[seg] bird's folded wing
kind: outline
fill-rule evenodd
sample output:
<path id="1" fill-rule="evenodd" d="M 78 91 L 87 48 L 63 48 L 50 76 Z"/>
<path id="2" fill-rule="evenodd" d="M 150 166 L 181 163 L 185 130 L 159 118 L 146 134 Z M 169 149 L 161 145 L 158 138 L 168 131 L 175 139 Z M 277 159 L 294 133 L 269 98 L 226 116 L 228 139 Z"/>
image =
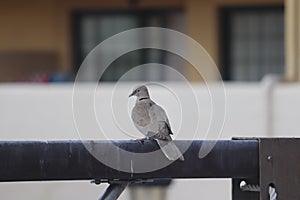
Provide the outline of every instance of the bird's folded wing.
<path id="1" fill-rule="evenodd" d="M 149 116 L 151 120 L 152 123 L 166 122 L 168 121 L 166 113 L 161 107 L 155 104 L 153 105 L 149 108 Z"/>
<path id="2" fill-rule="evenodd" d="M 166 135 L 167 136 L 172 133 L 170 126 L 169 121 L 167 117 L 166 113 L 163 109 L 163 108 L 155 104 L 156 105 L 152 105 L 149 110 L 149 115 L 151 120 L 151 124 L 158 129 L 158 132 L 157 137 L 161 139 L 166 139 Z"/>

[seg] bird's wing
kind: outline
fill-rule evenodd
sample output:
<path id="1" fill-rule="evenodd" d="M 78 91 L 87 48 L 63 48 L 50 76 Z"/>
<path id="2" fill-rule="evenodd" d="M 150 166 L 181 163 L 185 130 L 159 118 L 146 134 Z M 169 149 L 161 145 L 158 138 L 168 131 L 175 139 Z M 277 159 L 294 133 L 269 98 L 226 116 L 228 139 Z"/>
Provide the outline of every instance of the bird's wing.
<path id="1" fill-rule="evenodd" d="M 173 134 L 171 130 L 171 129 L 167 115 L 163 108 L 156 104 L 154 104 L 150 107 L 149 112 L 149 114 L 151 121 L 152 126 L 158 129 L 158 134 L 154 136 L 158 137 L 158 139 L 167 139 L 170 134 Z"/>
<path id="2" fill-rule="evenodd" d="M 171 136 L 172 132 L 169 123 L 168 118 L 165 111 L 159 106 L 155 104 L 151 106 L 149 110 L 149 114 L 151 121 L 152 124 L 158 124 L 159 128 L 159 130 L 157 134 L 153 137 L 157 142 L 165 156 L 170 160 L 175 160 L 179 159 L 184 162 L 184 158 L 181 152 L 172 140 Z"/>

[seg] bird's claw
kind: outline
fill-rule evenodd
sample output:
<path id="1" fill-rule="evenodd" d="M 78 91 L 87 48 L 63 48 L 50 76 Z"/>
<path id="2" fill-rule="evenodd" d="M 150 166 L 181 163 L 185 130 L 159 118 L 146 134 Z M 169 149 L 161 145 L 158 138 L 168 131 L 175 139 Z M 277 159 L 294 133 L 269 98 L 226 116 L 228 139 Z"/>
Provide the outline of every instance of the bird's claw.
<path id="1" fill-rule="evenodd" d="M 146 136 L 145 138 L 134 139 L 137 141 L 141 143 L 142 144 L 144 144 L 145 140 L 149 140 L 148 139 Z"/>

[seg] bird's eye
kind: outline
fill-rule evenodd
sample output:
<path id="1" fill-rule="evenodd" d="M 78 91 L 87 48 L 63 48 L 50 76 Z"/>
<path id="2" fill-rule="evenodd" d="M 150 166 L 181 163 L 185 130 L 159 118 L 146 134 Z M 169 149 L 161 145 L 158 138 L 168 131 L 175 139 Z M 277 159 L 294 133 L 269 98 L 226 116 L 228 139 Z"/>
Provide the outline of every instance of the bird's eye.
<path id="1" fill-rule="evenodd" d="M 138 93 L 140 90 L 137 90 Z"/>

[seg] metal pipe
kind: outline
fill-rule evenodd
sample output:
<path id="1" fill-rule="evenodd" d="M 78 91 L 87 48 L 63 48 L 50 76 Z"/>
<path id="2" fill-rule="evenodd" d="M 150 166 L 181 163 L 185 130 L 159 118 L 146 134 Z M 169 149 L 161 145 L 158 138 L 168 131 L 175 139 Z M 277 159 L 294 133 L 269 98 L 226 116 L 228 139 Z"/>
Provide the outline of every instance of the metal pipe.
<path id="1" fill-rule="evenodd" d="M 272 74 L 268 74 L 263 77 L 262 82 L 261 82 L 263 87 L 264 93 L 264 104 L 263 108 L 264 108 L 265 131 L 265 135 L 269 137 L 270 137 L 274 136 L 274 132 L 273 128 L 274 124 L 273 125 L 274 117 L 274 90 L 276 86 L 276 84 L 278 84 L 282 78 L 280 75 Z"/>
<path id="2" fill-rule="evenodd" d="M 109 186 L 103 194 L 99 199 L 100 200 L 117 200 L 118 198 L 128 185 L 130 183 L 126 182 L 122 182 L 124 183 L 113 183 L 109 185 Z"/>
<path id="3" fill-rule="evenodd" d="M 136 173 L 136 165 L 133 166 L 134 156 L 130 159 L 123 157 L 120 149 L 140 153 L 150 152 L 159 148 L 155 141 L 146 141 L 142 144 L 137 141 L 113 141 L 113 145 L 108 141 L 49 141 L 45 142 L 37 141 L 0 141 L 0 182 L 15 181 L 79 180 L 129 180 L 153 179 L 158 178 L 255 178 L 259 176 L 259 161 L 258 153 L 259 149 L 257 140 L 222 140 L 218 141 L 210 153 L 203 159 L 198 159 L 198 153 L 203 141 L 175 141 L 175 143 L 181 150 L 184 145 L 190 145 L 184 154 L 185 161 L 176 161 L 163 168 L 145 173 Z M 125 166 L 132 169 L 131 173 L 113 169 L 103 163 L 98 161 L 94 156 L 90 154 L 86 147 L 95 154 L 100 154 L 106 158 L 114 162 L 119 166 Z M 153 164 L 159 164 L 162 162 L 169 162 L 160 151 L 161 156 L 151 158 L 151 160 L 143 160 L 143 162 Z M 115 148 L 114 145 L 121 148 Z"/>

